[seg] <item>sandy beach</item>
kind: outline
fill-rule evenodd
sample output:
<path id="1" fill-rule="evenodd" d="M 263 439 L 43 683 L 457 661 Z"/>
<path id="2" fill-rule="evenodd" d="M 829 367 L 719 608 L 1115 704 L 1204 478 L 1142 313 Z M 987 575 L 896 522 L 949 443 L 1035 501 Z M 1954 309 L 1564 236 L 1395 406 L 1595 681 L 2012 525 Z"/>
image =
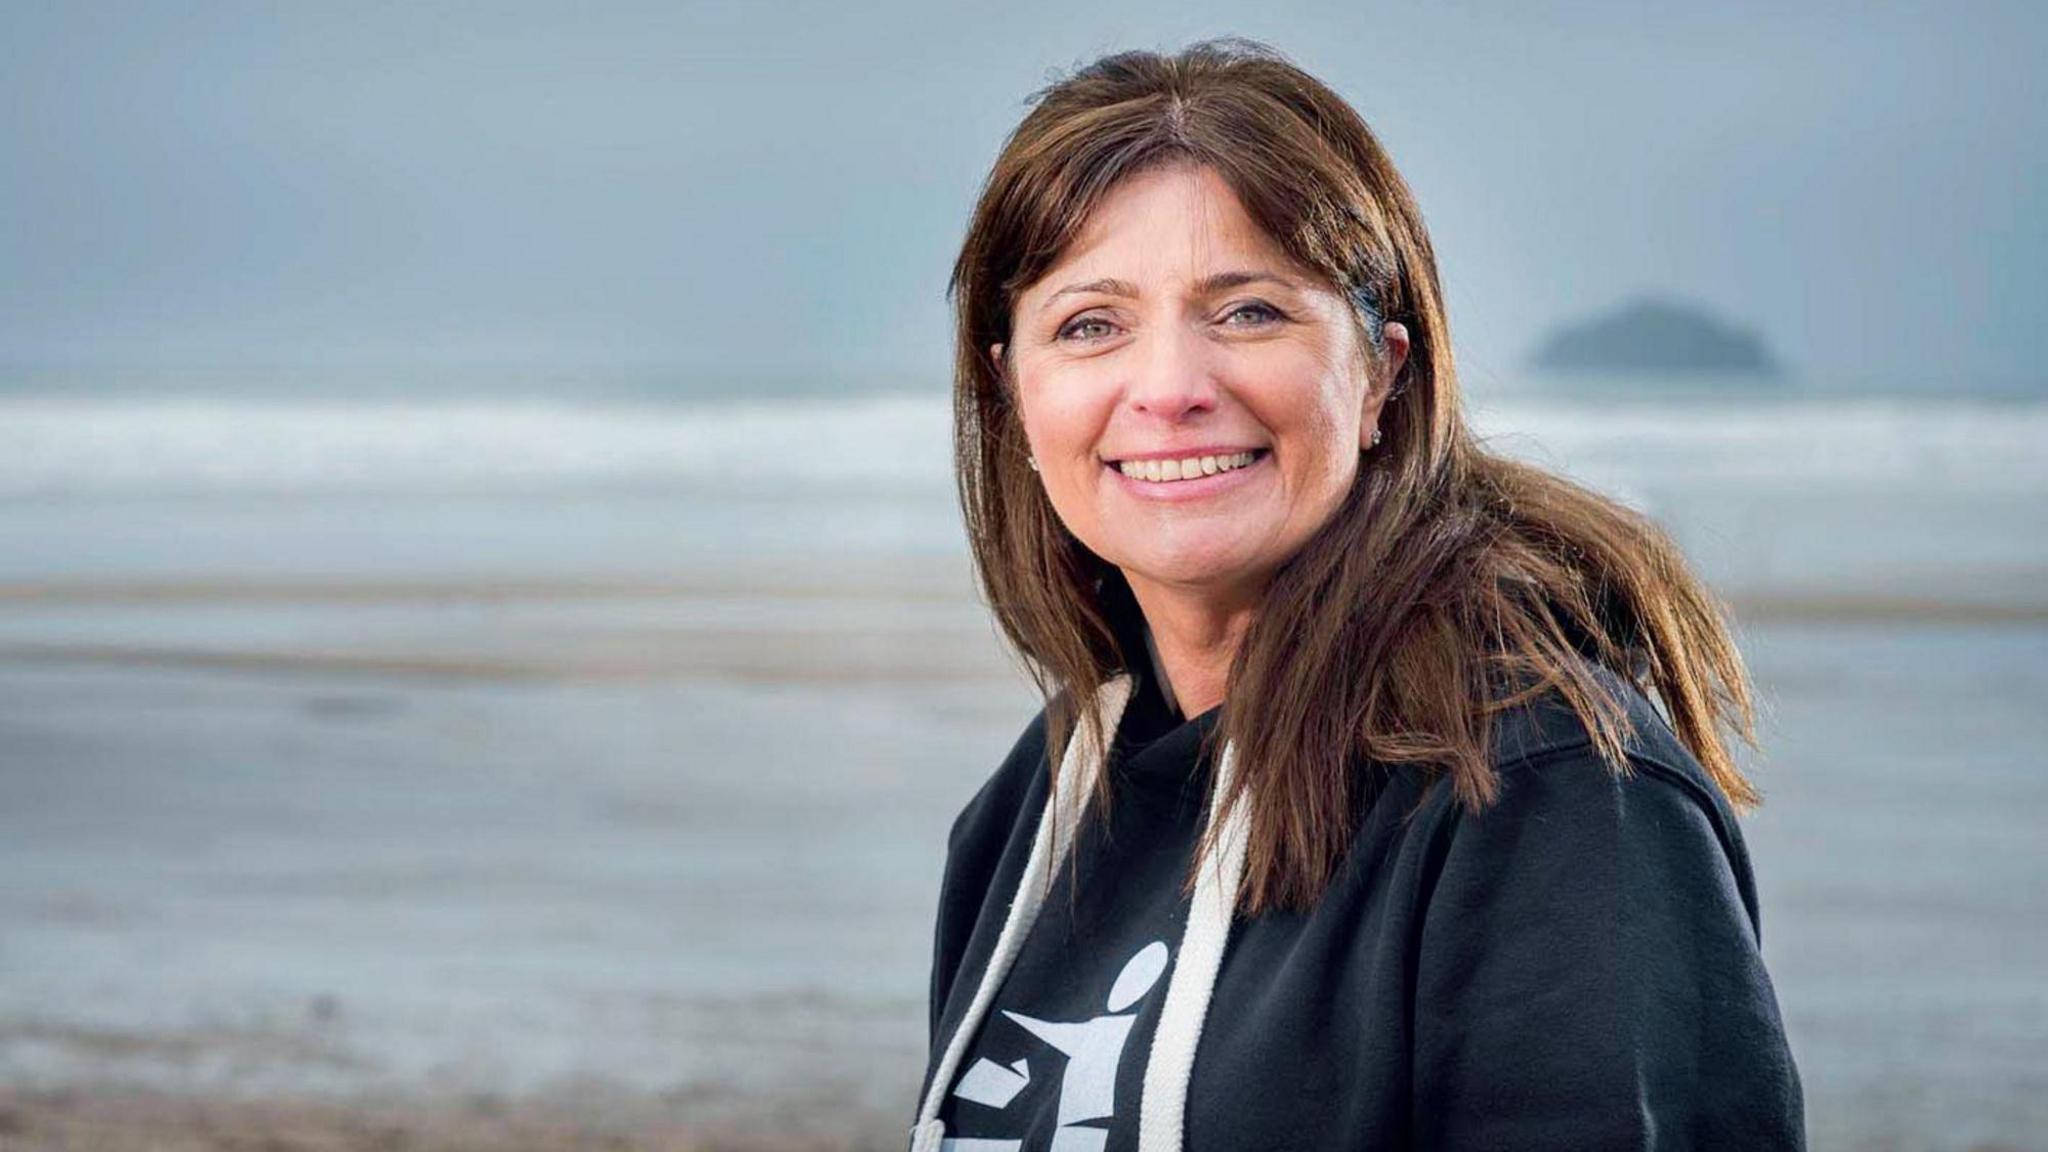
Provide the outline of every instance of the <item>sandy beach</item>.
<path id="1" fill-rule="evenodd" d="M 782 1102 L 781 1120 L 765 1130 L 752 1123 L 719 1122 L 713 1107 L 685 1092 L 656 1099 L 597 1091 L 554 1098 L 507 1101 L 490 1095 L 422 1102 L 385 1098 L 358 1100 L 240 1100 L 189 1094 L 63 1091 L 36 1093 L 0 1090 L 0 1147 L 30 1149 L 86 1149 L 125 1152 L 391 1152 L 414 1149 L 453 1152 L 874 1152 L 897 1149 L 900 1142 L 874 1124 L 849 1123 L 832 1100 Z"/>
<path id="2" fill-rule="evenodd" d="M 816 563 L 773 557 L 646 580 L 17 582 L 0 589 L 0 746 L 5 746 L 5 949 L 0 951 L 0 1136 L 9 1148 L 894 1148 L 922 1060 L 930 911 L 948 823 L 1036 707 L 1030 688 L 1000 649 L 960 559 Z M 1733 596 L 1763 695 L 1767 756 L 1752 768 L 1770 800 L 1746 825 L 1764 889 L 1766 947 L 1806 1081 L 1815 1148 L 2007 1149 L 2048 1128 L 2048 1002 L 2038 982 L 2047 855 L 2032 823 L 2048 796 L 2031 752 L 2042 741 L 2048 613 L 2015 582 L 1965 598 Z M 1926 767 L 1961 747 L 1948 772 Z"/>
<path id="3" fill-rule="evenodd" d="M 0 611 L 0 746 L 7 747 L 5 864 L 19 878 L 0 906 L 10 928 L 0 964 L 0 1083 L 10 1086 L 0 1130 L 10 1147 L 892 1148 L 921 1061 L 928 924 L 947 824 L 1034 706 L 955 569 L 921 563 L 805 580 L 783 563 L 652 584 L 257 587 L 245 583 L 9 588 Z"/>

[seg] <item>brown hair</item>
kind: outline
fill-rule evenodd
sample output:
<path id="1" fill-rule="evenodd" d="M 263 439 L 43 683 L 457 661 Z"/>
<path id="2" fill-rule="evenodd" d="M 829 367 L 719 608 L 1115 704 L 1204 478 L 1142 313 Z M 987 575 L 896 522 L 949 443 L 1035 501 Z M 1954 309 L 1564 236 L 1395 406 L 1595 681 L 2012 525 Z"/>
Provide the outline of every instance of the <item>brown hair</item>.
<path id="1" fill-rule="evenodd" d="M 949 283 L 955 314 L 955 452 L 959 494 L 977 573 L 997 621 L 1046 699 L 1049 761 L 1076 737 L 1105 753 L 1110 741 L 1088 705 L 1103 682 L 1143 662 L 1139 609 L 1121 572 L 1080 544 L 1062 525 L 1033 473 L 1004 367 L 985 350 L 1010 340 L 1013 302 L 1056 263 L 1108 189 L 1134 174 L 1176 162 L 1213 168 L 1287 254 L 1348 297 L 1375 356 L 1382 322 L 1405 324 L 1412 344 L 1379 417 L 1384 443 L 1362 459 L 1355 484 L 1330 520 L 1274 576 L 1232 662 L 1217 734 L 1237 748 L 1231 799 L 1246 804 L 1250 830 L 1240 911 L 1313 905 L 1348 848 L 1371 778 L 1358 763 L 1413 764 L 1444 777 L 1471 811 L 1492 803 L 1500 784 L 1489 754 L 1492 716 L 1552 689 L 1583 719 L 1603 760 L 1624 773 L 1625 716 L 1585 663 L 1592 659 L 1657 695 L 1677 733 L 1732 802 L 1747 808 L 1760 800 L 1723 743 L 1724 726 L 1754 744 L 1748 680 L 1719 605 L 1665 536 L 1645 517 L 1570 481 L 1488 452 L 1465 425 L 1432 245 L 1410 191 L 1361 117 L 1333 91 L 1267 47 L 1236 39 L 1198 43 L 1173 56 L 1131 51 L 1102 58 L 1038 93 L 987 177 Z M 1099 774 L 1093 803 L 1107 815 L 1108 774 Z M 1197 868 L 1214 847 L 1212 826 L 1195 858 Z"/>

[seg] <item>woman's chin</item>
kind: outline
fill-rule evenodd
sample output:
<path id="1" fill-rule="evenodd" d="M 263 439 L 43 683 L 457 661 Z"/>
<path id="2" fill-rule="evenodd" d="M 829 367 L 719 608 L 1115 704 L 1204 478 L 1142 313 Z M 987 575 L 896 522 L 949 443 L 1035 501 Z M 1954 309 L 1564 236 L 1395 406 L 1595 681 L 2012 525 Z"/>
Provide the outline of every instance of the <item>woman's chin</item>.
<path id="1" fill-rule="evenodd" d="M 1257 567 L 1244 557 L 1222 548 L 1211 550 L 1178 550 L 1171 553 L 1138 557 L 1120 566 L 1134 587 L 1141 582 L 1153 585 L 1195 591 L 1210 589 L 1223 596 L 1238 590 L 1255 577 Z"/>

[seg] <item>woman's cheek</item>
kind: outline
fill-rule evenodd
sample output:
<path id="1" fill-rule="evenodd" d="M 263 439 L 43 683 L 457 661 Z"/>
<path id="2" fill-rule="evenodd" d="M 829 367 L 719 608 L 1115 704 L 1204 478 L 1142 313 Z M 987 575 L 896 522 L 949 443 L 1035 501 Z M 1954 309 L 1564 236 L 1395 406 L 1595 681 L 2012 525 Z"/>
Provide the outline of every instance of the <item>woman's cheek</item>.
<path id="1" fill-rule="evenodd" d="M 1072 372 L 1055 371 L 1044 374 L 1034 391 L 1025 396 L 1027 423 L 1035 423 L 1048 451 L 1056 448 L 1071 453 L 1090 452 L 1104 425 L 1107 412 L 1113 404 L 1113 397 L 1106 397 L 1083 376 Z"/>

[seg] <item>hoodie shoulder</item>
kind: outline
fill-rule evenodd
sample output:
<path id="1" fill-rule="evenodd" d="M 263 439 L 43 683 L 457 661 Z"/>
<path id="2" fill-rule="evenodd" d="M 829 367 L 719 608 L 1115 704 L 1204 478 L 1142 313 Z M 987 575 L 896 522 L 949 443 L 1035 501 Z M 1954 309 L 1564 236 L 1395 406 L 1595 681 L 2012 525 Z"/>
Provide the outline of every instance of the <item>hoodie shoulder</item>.
<path id="1" fill-rule="evenodd" d="M 1006 908 L 1008 896 L 997 882 L 1007 856 L 1012 858 L 1009 873 L 1020 873 L 1046 793 L 1045 750 L 1046 715 L 1042 708 L 1014 743 L 1012 749 L 959 812 L 951 825 L 936 917 L 929 997 L 929 1027 L 934 1056 L 955 984 L 979 928 L 995 908 Z"/>
<path id="2" fill-rule="evenodd" d="M 1501 775 L 1504 792 L 1524 802 L 1539 794 L 1558 804 L 1575 795 L 1579 803 L 1568 805 L 1576 816 L 1600 810 L 1604 804 L 1652 793 L 1668 794 L 1707 833 L 1727 862 L 1754 933 L 1761 929 L 1751 862 L 1735 810 L 1720 787 L 1669 724 L 1661 710 L 1637 686 L 1602 665 L 1590 665 L 1597 683 L 1622 705 L 1625 722 L 1623 746 L 1627 762 L 1619 770 L 1598 756 L 1590 730 L 1560 695 L 1553 691 L 1496 719 L 1492 761 Z"/>
<path id="3" fill-rule="evenodd" d="M 1695 790 L 1718 797 L 1719 791 L 1691 751 L 1673 731 L 1661 710 L 1638 686 L 1603 665 L 1587 664 L 1597 685 L 1621 705 L 1624 721 L 1623 746 L 1631 762 L 1650 762 Z M 1491 761 L 1501 772 L 1513 771 L 1532 763 L 1593 747 L 1594 742 L 1586 724 L 1558 692 L 1550 691 L 1495 718 Z"/>
<path id="4" fill-rule="evenodd" d="M 956 815 L 949 834 L 949 854 L 958 855 L 993 840 L 998 847 L 1007 840 L 1019 816 L 1027 811 L 1035 817 L 1037 809 L 1024 803 L 1035 792 L 1042 798 L 1046 771 L 1046 712 L 1042 707 L 1013 743 L 1013 747 Z"/>
<path id="5" fill-rule="evenodd" d="M 1552 694 L 1496 722 L 1501 793 L 1487 809 L 1468 814 L 1441 789 L 1432 807 L 1415 967 L 1417 1142 L 1434 1147 L 1649 1147 L 1666 1137 L 1687 1147 L 1803 1148 L 1803 1097 L 1772 985 L 1763 962 L 1755 885 L 1740 830 L 1721 791 L 1647 698 L 1620 678 L 1602 671 L 1599 678 L 1627 713 L 1626 764 L 1609 765 L 1571 709 Z"/>

